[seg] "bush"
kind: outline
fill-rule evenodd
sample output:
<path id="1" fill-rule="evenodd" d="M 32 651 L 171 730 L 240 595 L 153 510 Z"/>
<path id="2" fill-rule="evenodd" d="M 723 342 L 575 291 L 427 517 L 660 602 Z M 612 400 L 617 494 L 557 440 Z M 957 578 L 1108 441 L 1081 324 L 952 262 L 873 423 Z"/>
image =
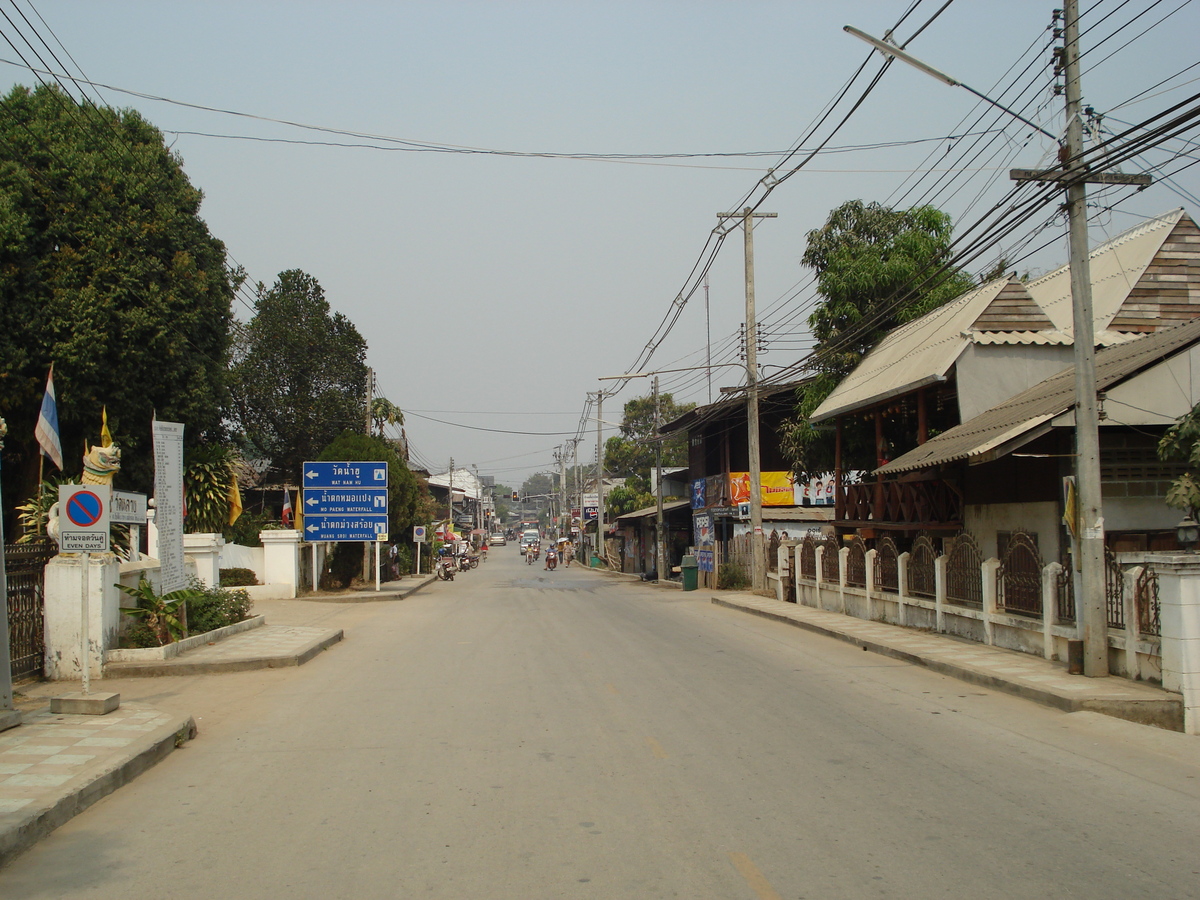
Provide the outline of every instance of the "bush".
<path id="1" fill-rule="evenodd" d="M 197 593 L 187 604 L 188 634 L 199 634 L 242 621 L 251 616 L 252 602 L 245 590 L 231 590 L 223 587 L 211 588 L 195 579 L 190 588 Z"/>
<path id="2" fill-rule="evenodd" d="M 717 583 L 718 589 L 727 590 L 743 590 L 749 586 L 749 580 L 746 573 L 742 567 L 735 563 L 725 562 L 720 565 L 718 572 L 718 579 Z"/>
<path id="3" fill-rule="evenodd" d="M 253 570 L 246 568 L 222 568 L 219 573 L 219 577 L 221 587 L 233 587 L 259 584 L 256 574 Z"/>

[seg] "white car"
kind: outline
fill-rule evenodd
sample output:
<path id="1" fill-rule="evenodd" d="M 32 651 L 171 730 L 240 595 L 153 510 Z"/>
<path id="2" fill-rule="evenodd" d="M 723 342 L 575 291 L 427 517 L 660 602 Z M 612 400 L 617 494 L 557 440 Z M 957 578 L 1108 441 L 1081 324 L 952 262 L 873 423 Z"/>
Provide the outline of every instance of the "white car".
<path id="1" fill-rule="evenodd" d="M 506 539 L 504 535 L 500 533 L 495 533 L 490 535 L 488 541 L 490 546 L 501 546 L 506 545 Z"/>

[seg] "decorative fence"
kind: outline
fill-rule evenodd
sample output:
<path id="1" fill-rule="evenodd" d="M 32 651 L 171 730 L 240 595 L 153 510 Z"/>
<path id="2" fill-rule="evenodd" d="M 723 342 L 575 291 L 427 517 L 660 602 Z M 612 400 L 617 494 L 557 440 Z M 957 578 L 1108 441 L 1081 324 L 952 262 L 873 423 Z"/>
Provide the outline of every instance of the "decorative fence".
<path id="1" fill-rule="evenodd" d="M 58 552 L 55 544 L 50 539 L 35 542 L 4 545 L 7 578 L 7 596 L 12 680 L 39 678 L 43 673 L 45 647 L 44 638 L 44 574 L 46 563 Z"/>
<path id="2" fill-rule="evenodd" d="M 1043 565 L 1037 545 L 1029 534 L 1017 531 L 1010 537 L 998 574 L 997 607 L 1004 611 L 1020 615 L 1041 616 L 1043 611 L 1042 604 L 1041 577 Z"/>
<path id="3" fill-rule="evenodd" d="M 965 531 L 954 538 L 948 557 L 946 567 L 946 595 L 949 602 L 974 609 L 982 609 L 983 589 L 981 565 L 983 557 L 973 536 Z"/>
<path id="4" fill-rule="evenodd" d="M 832 535 L 820 539 L 808 534 L 795 545 L 795 585 L 784 587 L 790 600 L 845 613 L 945 632 L 1013 649 L 1065 659 L 1066 643 L 1079 637 L 1070 564 L 1043 564 L 1034 535 L 1018 530 L 1002 541 L 1003 559 L 984 559 L 975 537 L 964 532 L 945 542 L 945 553 L 940 555 L 929 535 L 918 535 L 907 553 L 900 553 L 894 540 L 883 536 L 870 551 L 860 536 L 851 537 L 844 546 Z M 1156 678 L 1161 666 L 1158 576 L 1148 565 L 1122 568 L 1110 553 L 1106 588 L 1110 644 L 1125 653 L 1124 671 L 1132 677 Z M 791 552 L 785 543 L 778 554 Z"/>

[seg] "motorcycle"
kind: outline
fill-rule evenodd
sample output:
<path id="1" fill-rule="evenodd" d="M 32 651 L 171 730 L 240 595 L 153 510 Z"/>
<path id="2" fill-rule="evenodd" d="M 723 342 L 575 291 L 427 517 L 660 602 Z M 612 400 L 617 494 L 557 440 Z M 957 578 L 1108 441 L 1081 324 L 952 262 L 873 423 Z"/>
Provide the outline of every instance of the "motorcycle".
<path id="1" fill-rule="evenodd" d="M 448 581 L 452 581 L 458 568 L 453 557 L 443 556 L 439 556 L 436 561 L 435 568 L 436 575 L 439 580 Z"/>
<path id="2" fill-rule="evenodd" d="M 526 553 L 526 561 L 527 565 L 532 565 L 535 558 L 532 547 L 530 547 Z"/>
<path id="3" fill-rule="evenodd" d="M 546 569 L 551 570 L 555 569 L 557 565 L 557 554 L 555 550 L 551 549 L 547 550 L 546 563 Z"/>

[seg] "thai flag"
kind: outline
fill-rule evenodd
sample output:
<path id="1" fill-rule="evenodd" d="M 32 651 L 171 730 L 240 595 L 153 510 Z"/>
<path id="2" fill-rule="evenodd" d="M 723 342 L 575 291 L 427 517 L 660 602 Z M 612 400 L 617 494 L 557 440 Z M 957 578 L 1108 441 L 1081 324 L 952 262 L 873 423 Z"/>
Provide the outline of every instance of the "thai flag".
<path id="1" fill-rule="evenodd" d="M 63 459 L 60 440 L 55 391 L 53 383 L 53 366 L 51 366 L 39 416 L 35 429 L 35 436 L 44 454 L 62 471 L 63 467 Z"/>
<path id="2" fill-rule="evenodd" d="M 284 488 L 284 497 L 282 513 L 282 522 L 285 528 L 293 528 L 293 511 L 290 499 L 290 491 Z"/>

